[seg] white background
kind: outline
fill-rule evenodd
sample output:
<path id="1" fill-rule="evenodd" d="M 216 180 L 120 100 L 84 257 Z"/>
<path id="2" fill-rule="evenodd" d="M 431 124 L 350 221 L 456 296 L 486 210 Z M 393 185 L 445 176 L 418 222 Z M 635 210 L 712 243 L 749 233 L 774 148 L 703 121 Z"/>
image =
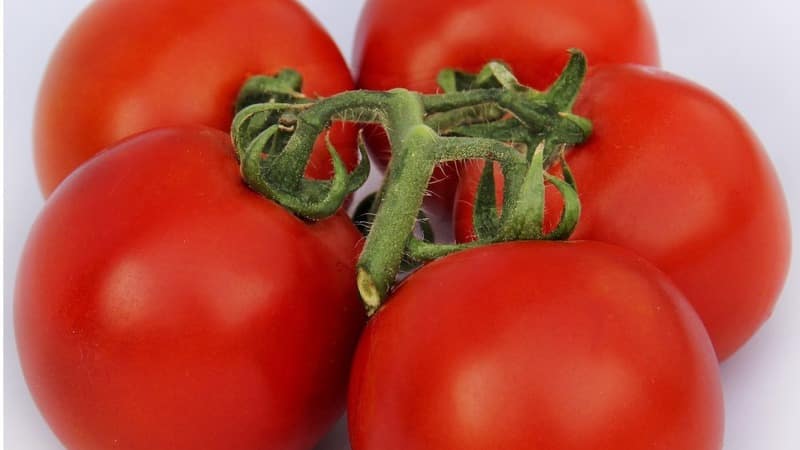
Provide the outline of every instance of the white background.
<path id="1" fill-rule="evenodd" d="M 763 140 L 781 176 L 794 217 L 794 236 L 800 236 L 798 209 L 800 205 L 800 149 L 797 138 L 800 116 L 800 27 L 800 1 L 791 0 L 650 0 L 649 4 L 657 27 L 664 68 L 704 84 L 727 99 L 745 116 Z M 57 450 L 62 448 L 49 431 L 33 405 L 21 376 L 15 349 L 11 317 L 13 284 L 19 256 L 28 230 L 43 202 L 35 181 L 32 159 L 31 127 L 34 99 L 48 56 L 66 27 L 89 0 L 6 0 L 5 11 L 5 163 L 4 326 L 5 450 Z M 746 347 L 724 364 L 722 370 L 726 404 L 725 450 L 800 450 L 800 429 L 798 415 L 800 404 L 800 271 L 795 263 L 783 295 L 771 320 Z M 349 59 L 357 19 L 363 0 L 303 0 L 326 26 Z M 340 425 L 335 438 L 329 438 L 325 448 L 344 448 L 332 443 L 345 433 Z M 795 242 L 794 255 L 800 254 Z"/>

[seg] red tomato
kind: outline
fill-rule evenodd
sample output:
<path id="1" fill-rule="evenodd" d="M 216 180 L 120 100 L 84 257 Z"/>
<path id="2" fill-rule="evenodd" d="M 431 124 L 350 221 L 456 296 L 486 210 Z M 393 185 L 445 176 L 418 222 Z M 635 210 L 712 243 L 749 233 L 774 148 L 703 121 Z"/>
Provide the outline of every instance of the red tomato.
<path id="1" fill-rule="evenodd" d="M 477 72 L 487 61 L 500 59 L 509 64 L 522 82 L 539 89 L 547 88 L 563 69 L 568 58 L 567 48 L 581 48 L 592 64 L 631 62 L 652 65 L 659 63 L 655 33 L 644 3 L 638 0 L 599 1 L 595 0 L 452 0 L 410 2 L 406 0 L 368 0 L 362 13 L 356 37 L 354 60 L 358 88 L 384 90 L 399 87 L 430 93 L 437 91 L 436 78 L 440 70 L 448 67 Z M 457 182 L 455 164 L 438 167 L 431 185 L 432 194 L 427 205 L 436 214 L 449 216 Z M 371 127 L 367 131 L 368 144 L 378 162 L 385 166 L 390 156 L 390 146 L 382 129 Z"/>
<path id="2" fill-rule="evenodd" d="M 586 144 L 570 152 L 567 159 L 577 181 L 584 211 L 573 238 L 597 240 L 628 247 L 653 262 L 675 282 L 698 312 L 707 329 L 720 359 L 725 359 L 745 343 L 769 316 L 787 275 L 790 250 L 790 228 L 785 200 L 776 174 L 761 145 L 745 122 L 722 100 L 698 86 L 655 69 L 632 66 L 599 67 L 590 74 L 574 110 L 594 121 L 594 135 Z M 467 167 L 456 203 L 456 236 L 461 242 L 472 239 L 472 202 L 481 167 Z M 556 206 L 550 212 L 559 213 Z"/>
<path id="3" fill-rule="evenodd" d="M 722 444 L 723 410 L 718 368 L 710 342 L 697 316 L 669 280 L 647 262 L 624 250 L 604 244 L 586 241 L 573 243 L 517 242 L 470 250 L 430 263 L 406 280 L 366 328 L 358 347 L 352 373 L 348 412 L 353 450 L 489 450 L 568 449 L 572 450 L 641 449 L 719 450 Z"/>
<path id="4" fill-rule="evenodd" d="M 70 176 L 48 202 L 31 233 L 19 270 L 15 300 L 15 326 L 23 370 L 38 406 L 58 437 L 69 449 L 196 450 L 310 449 L 343 412 L 350 362 L 364 319 L 354 280 L 359 233 L 344 215 L 309 225 L 245 187 L 240 179 L 227 134 L 211 129 L 165 129 L 138 135 L 106 151 Z"/>
<path id="5" fill-rule="evenodd" d="M 249 75 L 272 74 L 284 68 L 295 68 L 305 77 L 304 93 L 325 96 L 353 88 L 350 72 L 334 42 L 309 13 L 293 0 L 99 0 L 91 4 L 69 30 L 54 53 L 41 87 L 35 120 L 35 159 L 41 187 L 46 196 L 73 170 L 99 151 L 121 139 L 152 128 L 183 125 L 204 125 L 229 131 L 236 94 Z M 337 130 L 334 142 L 352 168 L 357 160 L 353 127 Z M 327 178 L 331 169 L 327 150 L 320 147 L 308 173 L 314 178 Z"/>

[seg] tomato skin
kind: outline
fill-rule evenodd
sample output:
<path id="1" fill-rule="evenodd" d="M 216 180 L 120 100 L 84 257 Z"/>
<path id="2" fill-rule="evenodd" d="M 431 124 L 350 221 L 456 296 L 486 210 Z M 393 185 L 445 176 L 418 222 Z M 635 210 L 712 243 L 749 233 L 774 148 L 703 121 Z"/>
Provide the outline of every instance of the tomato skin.
<path id="1" fill-rule="evenodd" d="M 621 65 L 596 68 L 589 76 L 574 111 L 593 120 L 595 129 L 590 141 L 569 153 L 567 159 L 577 181 L 583 207 L 582 217 L 572 239 L 591 239 L 615 244 L 631 249 L 648 259 L 667 274 L 684 293 L 705 324 L 721 361 L 740 348 L 770 315 L 786 278 L 790 256 L 790 227 L 785 199 L 775 172 L 761 144 L 743 119 L 726 103 L 703 88 L 669 74 L 649 68 Z M 472 218 L 469 210 L 481 168 L 468 167 L 456 204 L 456 236 L 459 241 L 470 240 Z"/>
<path id="2" fill-rule="evenodd" d="M 522 83 L 541 89 L 548 87 L 563 69 L 568 59 L 567 49 L 579 48 L 585 52 L 591 64 L 628 63 L 658 65 L 659 59 L 655 33 L 645 4 L 638 0 L 622 0 L 611 2 L 591 0 L 455 0 L 410 2 L 405 0 L 368 0 L 361 16 L 356 36 L 353 60 L 358 88 L 384 90 L 401 87 L 426 93 L 437 92 L 436 78 L 441 69 L 452 68 L 476 72 L 488 61 L 499 59 L 508 63 Z M 430 187 L 433 193 L 426 204 L 432 212 L 449 217 L 457 183 L 457 164 L 447 164 L 438 169 Z M 384 131 L 378 127 L 369 127 L 365 134 L 371 152 L 381 166 L 385 167 L 392 152 Z"/>
<path id="3" fill-rule="evenodd" d="M 352 373 L 348 412 L 353 450 L 480 449 L 653 449 L 720 450 L 722 444 L 723 410 L 718 368 L 710 342 L 694 312 L 667 278 L 648 263 L 625 250 L 596 242 L 515 242 L 466 251 L 429 264 L 408 278 L 367 326 L 358 347 Z"/>
<path id="4" fill-rule="evenodd" d="M 152 131 L 126 140 L 90 161 L 68 178 L 51 197 L 30 235 L 19 270 L 15 298 L 15 326 L 24 374 L 42 414 L 67 448 L 85 450 L 207 449 L 211 450 L 310 449 L 344 411 L 349 365 L 365 318 L 354 280 L 360 234 L 344 214 L 309 225 L 244 187 L 227 134 L 211 129 L 185 128 Z"/>
<path id="5" fill-rule="evenodd" d="M 73 170 L 99 151 L 128 136 L 153 128 L 188 125 L 203 125 L 229 131 L 238 90 L 250 75 L 275 73 L 283 68 L 294 67 L 304 76 L 304 93 L 314 96 L 325 96 L 352 89 L 353 83 L 347 66 L 333 41 L 310 14 L 294 0 L 239 0 L 232 2 L 213 0 L 100 0 L 92 3 L 66 33 L 52 57 L 40 89 L 34 127 L 35 161 L 41 187 L 46 197 Z M 349 126 L 335 131 L 333 141 L 351 166 L 357 162 L 354 128 Z M 323 178 L 331 174 L 327 151 L 321 144 L 310 170 L 311 177 Z"/>

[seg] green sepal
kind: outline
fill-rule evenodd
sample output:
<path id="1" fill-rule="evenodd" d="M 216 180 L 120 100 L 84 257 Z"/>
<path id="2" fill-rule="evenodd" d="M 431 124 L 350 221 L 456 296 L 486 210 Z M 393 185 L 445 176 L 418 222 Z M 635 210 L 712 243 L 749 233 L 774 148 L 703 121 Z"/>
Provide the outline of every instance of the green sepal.
<path id="1" fill-rule="evenodd" d="M 581 213 L 581 204 L 575 179 L 566 161 L 564 148 L 562 147 L 559 153 L 560 157 L 560 164 L 562 168 L 563 180 L 548 173 L 544 173 L 547 181 L 554 185 L 561 195 L 563 200 L 563 208 L 560 220 L 556 228 L 545 237 L 545 239 L 552 240 L 565 240 L 569 238 L 578 224 Z"/>
<path id="2" fill-rule="evenodd" d="M 370 161 L 366 144 L 362 133 L 359 133 L 358 140 L 358 146 L 360 158 L 359 162 L 355 169 L 349 174 L 348 184 L 347 187 L 348 195 L 354 192 L 364 185 L 368 178 L 370 173 L 371 167 Z"/>
<path id="3" fill-rule="evenodd" d="M 275 132 L 270 141 L 262 143 L 261 151 L 267 153 L 278 153 L 282 147 L 277 144 L 285 144 L 291 134 L 282 131 L 280 118 L 283 113 L 296 107 L 295 105 L 284 103 L 268 103 L 249 106 L 234 117 L 231 133 L 233 143 L 237 151 L 237 155 L 245 149 L 249 148 L 252 142 L 266 130 L 275 127 Z M 276 142 L 272 139 L 280 134 L 287 135 Z"/>
<path id="4" fill-rule="evenodd" d="M 428 115 L 425 119 L 425 124 L 436 131 L 442 136 L 455 135 L 459 135 L 458 129 L 463 126 L 476 125 L 481 125 L 498 121 L 508 114 L 506 111 L 496 105 L 489 103 L 484 103 L 455 109 L 445 112 L 435 113 Z"/>
<path id="5" fill-rule="evenodd" d="M 333 215 L 339 208 L 344 198 L 348 195 L 347 190 L 348 176 L 346 167 L 337 153 L 329 147 L 329 152 L 333 161 L 334 175 L 330 181 L 302 180 L 299 191 L 295 190 L 289 191 L 283 189 L 279 183 L 273 184 L 267 181 L 259 184 L 256 190 L 260 193 L 289 209 L 299 216 L 311 220 L 318 220 Z M 269 170 L 266 170 L 264 178 L 265 180 L 269 178 Z M 269 157 L 266 164 L 269 168 Z"/>
<path id="6" fill-rule="evenodd" d="M 570 112 L 578 96 L 581 87 L 587 72 L 587 60 L 583 52 L 577 49 L 571 49 L 569 61 L 557 80 L 550 86 L 545 95 L 558 111 L 565 112 Z"/>
<path id="7" fill-rule="evenodd" d="M 466 72 L 453 69 L 444 69 L 437 75 L 437 83 L 444 93 L 453 93 L 472 89 L 475 83 L 476 75 Z"/>
<path id="8" fill-rule="evenodd" d="M 517 92 L 536 92 L 532 88 L 522 85 L 517 78 L 512 72 L 507 64 L 499 61 L 492 61 L 487 63 L 478 75 L 477 80 L 482 89 L 497 83 L 501 87 L 510 91 Z"/>
<path id="9" fill-rule="evenodd" d="M 495 77 L 493 72 L 487 63 L 479 73 L 473 73 L 452 69 L 445 69 L 440 72 L 437 78 L 437 82 L 444 93 L 452 93 L 472 90 L 500 88 L 502 85 L 499 80 Z M 493 63 L 505 67 L 499 62 Z"/>
<path id="10" fill-rule="evenodd" d="M 439 244 L 422 241 L 412 236 L 407 246 L 407 253 L 409 257 L 419 262 L 425 262 L 440 258 L 448 255 L 454 253 L 468 249 L 477 247 L 485 243 L 477 241 L 468 243 L 456 244 Z"/>
<path id="11" fill-rule="evenodd" d="M 569 238 L 577 225 L 581 214 L 581 209 L 578 192 L 568 183 L 563 180 L 548 173 L 544 173 L 547 181 L 554 185 L 560 193 L 562 197 L 564 206 L 559 223 L 554 230 L 547 234 L 543 239 L 550 240 L 565 240 Z"/>
<path id="12" fill-rule="evenodd" d="M 543 235 L 544 209 L 544 170 L 543 163 L 546 144 L 542 142 L 535 149 L 525 177 L 518 195 L 511 202 L 505 202 L 504 207 L 503 227 L 501 231 L 501 237 L 502 241 L 513 240 L 527 240 L 542 239 Z"/>
<path id="13" fill-rule="evenodd" d="M 265 103 L 301 103 L 310 101 L 301 93 L 303 83 L 303 79 L 299 72 L 291 69 L 284 69 L 273 76 L 259 75 L 251 77 L 248 79 L 240 90 L 235 105 L 235 112 L 237 113 L 248 106 Z"/>
<path id="14" fill-rule="evenodd" d="M 251 142 L 240 162 L 243 178 L 252 189 L 284 206 L 303 218 L 317 220 L 333 215 L 341 206 L 345 198 L 363 185 L 369 175 L 370 165 L 364 146 L 360 146 L 361 160 L 355 170 L 349 173 L 338 152 L 330 141 L 329 135 L 326 135 L 326 145 L 330 155 L 334 172 L 331 180 L 317 180 L 301 179 L 298 189 L 287 189 L 288 182 L 276 168 L 277 157 L 266 156 L 262 149 L 278 134 L 278 125 L 272 125 Z"/>
<path id="15" fill-rule="evenodd" d="M 277 133 L 278 125 L 273 125 L 264 130 L 244 148 L 237 146 L 237 150 L 240 150 L 239 156 L 241 173 L 244 180 L 252 189 L 260 192 L 266 188 L 261 185 L 265 184 L 262 176 L 264 169 L 264 161 L 262 149 L 273 137 Z"/>
<path id="16" fill-rule="evenodd" d="M 531 132 L 523 123 L 512 117 L 507 119 L 481 123 L 469 124 L 453 128 L 450 134 L 465 137 L 477 137 L 493 139 L 504 142 L 513 143 L 522 143 L 526 141 Z"/>
<path id="17" fill-rule="evenodd" d="M 445 93 L 450 93 L 481 89 L 488 89 L 503 88 L 518 92 L 533 90 L 532 89 L 519 83 L 518 79 L 513 74 L 508 64 L 498 60 L 487 62 L 478 73 L 474 73 L 453 69 L 445 69 L 440 72 L 437 77 L 437 82 L 441 89 Z"/>

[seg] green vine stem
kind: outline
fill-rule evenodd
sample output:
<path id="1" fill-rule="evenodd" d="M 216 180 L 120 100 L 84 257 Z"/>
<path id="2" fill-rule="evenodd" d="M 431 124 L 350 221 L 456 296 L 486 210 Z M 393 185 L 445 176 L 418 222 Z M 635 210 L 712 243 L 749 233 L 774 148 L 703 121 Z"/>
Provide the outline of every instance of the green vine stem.
<path id="1" fill-rule="evenodd" d="M 392 288 L 405 257 L 424 262 L 475 245 L 519 239 L 562 239 L 569 236 L 581 211 L 576 186 L 563 159 L 564 148 L 584 141 L 591 132 L 591 122 L 570 112 L 586 71 L 586 60 L 582 53 L 573 49 L 568 66 L 549 90 L 541 92 L 522 85 L 504 64 L 491 61 L 478 75 L 448 70 L 440 74 L 441 94 L 424 95 L 399 88 L 388 92 L 353 91 L 322 99 L 310 99 L 299 93 L 303 82 L 298 73 L 286 70 L 273 77 L 256 77 L 248 81 L 240 94 L 232 132 L 244 179 L 251 188 L 309 220 L 325 218 L 339 209 L 346 196 L 364 184 L 370 167 L 361 140 L 362 163 L 349 174 L 336 149 L 328 142 L 335 173 L 330 181 L 304 179 L 304 172 L 315 143 L 333 121 L 356 118 L 363 123 L 378 123 L 386 127 L 393 154 L 382 186 L 375 197 L 373 206 L 360 209 L 376 213 L 357 266 L 359 291 L 370 315 L 377 310 Z M 503 211 L 498 211 L 495 201 L 493 172 L 487 169 L 481 181 L 475 211 L 477 242 L 463 245 L 442 244 L 416 238 L 414 234 L 426 189 L 435 167 L 442 162 L 480 159 L 499 163 L 505 179 Z M 545 182 L 553 184 L 561 194 L 565 204 L 561 222 L 548 235 L 542 230 Z M 565 179 L 552 176 L 545 169 L 561 156 Z"/>

